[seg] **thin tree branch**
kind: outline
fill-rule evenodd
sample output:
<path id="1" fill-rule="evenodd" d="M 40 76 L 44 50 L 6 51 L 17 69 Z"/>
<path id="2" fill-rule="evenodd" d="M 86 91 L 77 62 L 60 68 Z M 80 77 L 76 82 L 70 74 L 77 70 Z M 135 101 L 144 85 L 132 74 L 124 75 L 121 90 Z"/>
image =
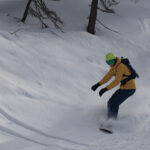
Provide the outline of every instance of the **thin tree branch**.
<path id="1" fill-rule="evenodd" d="M 100 0 L 101 3 L 104 9 L 105 10 L 102 9 L 103 12 L 111 13 L 115 13 L 116 12 L 112 9 L 109 9 L 106 5 L 104 1 L 105 0 Z"/>
<path id="2" fill-rule="evenodd" d="M 105 25 L 100 21 L 97 19 L 97 22 L 105 28 L 115 33 L 120 34 L 120 32 L 116 31 L 112 29 L 111 29 Z"/>

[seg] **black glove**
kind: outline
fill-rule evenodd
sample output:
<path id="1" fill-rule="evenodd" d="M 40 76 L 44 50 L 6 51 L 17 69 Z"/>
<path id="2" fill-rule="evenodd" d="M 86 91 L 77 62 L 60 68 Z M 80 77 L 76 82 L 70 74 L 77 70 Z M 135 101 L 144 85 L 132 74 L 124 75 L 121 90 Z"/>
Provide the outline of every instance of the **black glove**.
<path id="1" fill-rule="evenodd" d="M 109 89 L 105 88 L 102 88 L 99 93 L 100 97 L 101 96 Z"/>
<path id="2" fill-rule="evenodd" d="M 91 90 L 95 91 L 100 85 L 99 81 L 98 83 L 97 83 L 91 87 Z"/>

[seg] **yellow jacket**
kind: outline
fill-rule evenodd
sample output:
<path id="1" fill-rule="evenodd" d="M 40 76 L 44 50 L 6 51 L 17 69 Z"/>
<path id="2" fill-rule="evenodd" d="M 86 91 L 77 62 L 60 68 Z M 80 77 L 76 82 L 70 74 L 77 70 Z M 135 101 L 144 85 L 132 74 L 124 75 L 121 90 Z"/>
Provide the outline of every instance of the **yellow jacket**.
<path id="1" fill-rule="evenodd" d="M 122 76 L 125 75 L 130 75 L 131 73 L 127 66 L 122 63 L 121 64 L 121 59 L 119 58 L 117 58 L 117 62 L 116 62 L 115 66 L 111 67 L 109 71 L 103 78 L 99 83 L 101 84 L 101 85 L 106 83 L 107 82 L 114 76 L 115 76 L 115 80 L 114 80 L 107 86 L 105 87 L 109 90 L 113 88 L 119 84 L 121 80 L 123 80 L 127 78 L 128 77 Z M 124 85 L 120 85 L 120 89 L 128 90 L 129 89 L 136 89 L 136 84 L 134 79 L 133 79 L 129 81 Z"/>

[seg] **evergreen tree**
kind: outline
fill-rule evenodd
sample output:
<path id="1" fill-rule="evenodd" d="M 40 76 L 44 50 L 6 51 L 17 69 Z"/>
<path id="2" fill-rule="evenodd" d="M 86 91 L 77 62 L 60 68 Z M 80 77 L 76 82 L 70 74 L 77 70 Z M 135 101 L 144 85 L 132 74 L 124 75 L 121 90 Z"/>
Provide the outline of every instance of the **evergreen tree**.
<path id="1" fill-rule="evenodd" d="M 63 22 L 62 21 L 58 16 L 55 11 L 48 10 L 50 9 L 47 7 L 45 2 L 43 1 L 45 0 L 29 0 L 26 7 L 23 17 L 21 20 L 23 22 L 25 22 L 27 18 L 28 14 L 29 14 L 40 20 L 42 27 L 43 28 L 48 28 L 48 24 L 47 26 L 46 20 L 50 20 L 54 25 L 57 29 L 61 29 L 61 27 L 59 26 L 63 25 Z M 52 0 L 55 1 L 59 1 L 57 0 Z M 32 3 L 32 7 L 31 5 Z"/>

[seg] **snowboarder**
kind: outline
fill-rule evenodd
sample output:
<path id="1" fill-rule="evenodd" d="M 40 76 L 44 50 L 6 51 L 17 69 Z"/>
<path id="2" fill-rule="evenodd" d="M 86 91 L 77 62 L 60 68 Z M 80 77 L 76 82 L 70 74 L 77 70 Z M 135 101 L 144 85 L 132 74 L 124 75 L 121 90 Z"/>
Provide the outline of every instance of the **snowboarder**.
<path id="1" fill-rule="evenodd" d="M 106 62 L 110 67 L 110 69 L 108 73 L 104 76 L 102 80 L 94 85 L 93 85 L 91 89 L 94 91 L 100 86 L 104 84 L 110 80 L 113 76 L 115 76 L 115 80 L 114 80 L 108 85 L 100 90 L 99 95 L 101 96 L 106 92 L 109 90 L 110 90 L 115 87 L 121 82 L 120 87 L 116 92 L 112 95 L 107 104 L 108 111 L 107 116 L 108 119 L 117 119 L 119 109 L 119 105 L 123 103 L 126 99 L 134 94 L 136 90 L 136 86 L 135 79 L 130 78 L 129 80 L 125 80 L 131 75 L 131 71 L 129 69 L 125 64 L 121 62 L 121 58 L 117 57 L 116 56 L 114 53 L 108 53 L 106 56 Z"/>

